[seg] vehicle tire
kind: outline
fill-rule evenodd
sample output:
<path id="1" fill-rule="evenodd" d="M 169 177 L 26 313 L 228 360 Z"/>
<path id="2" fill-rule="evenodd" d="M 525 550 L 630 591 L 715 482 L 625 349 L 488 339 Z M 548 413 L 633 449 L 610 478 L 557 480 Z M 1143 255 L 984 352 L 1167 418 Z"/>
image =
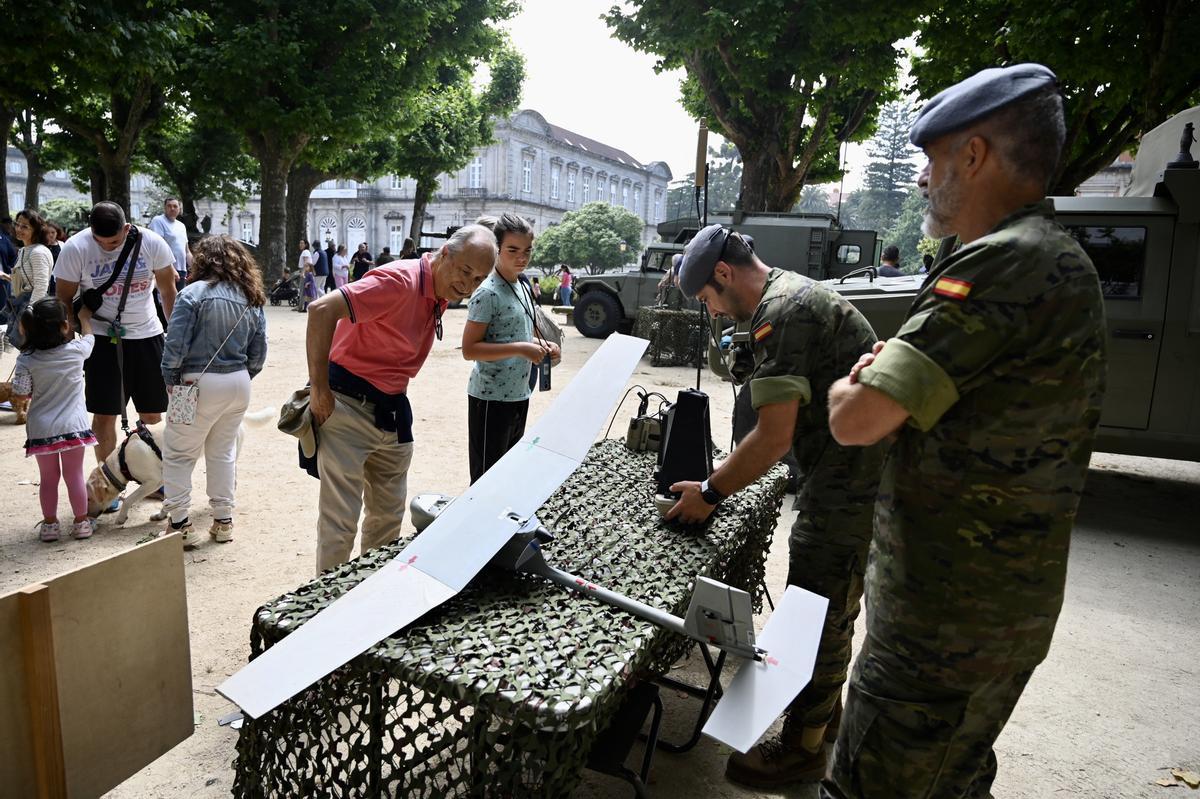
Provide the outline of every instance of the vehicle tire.
<path id="1" fill-rule="evenodd" d="M 589 291 L 584 293 L 574 307 L 573 318 L 575 327 L 585 336 L 595 338 L 605 338 L 616 330 L 622 318 L 621 308 L 615 297 L 603 291 Z"/>

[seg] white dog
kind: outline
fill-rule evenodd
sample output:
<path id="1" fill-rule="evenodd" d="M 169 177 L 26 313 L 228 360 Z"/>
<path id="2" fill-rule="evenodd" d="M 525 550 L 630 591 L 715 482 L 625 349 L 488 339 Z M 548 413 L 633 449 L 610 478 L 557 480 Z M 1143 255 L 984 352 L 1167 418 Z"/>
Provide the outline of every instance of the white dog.
<path id="1" fill-rule="evenodd" d="M 135 491 L 122 499 L 115 521 L 120 526 L 126 522 L 130 508 L 162 486 L 162 451 L 161 446 L 164 424 L 145 425 L 140 422 L 101 464 L 94 468 L 87 480 L 88 517 L 97 518 L 130 483 L 139 484 Z M 243 425 L 239 429 L 236 444 L 239 453 L 244 436 L 246 423 L 258 427 L 278 416 L 274 408 L 266 408 L 245 416 Z M 167 512 L 161 509 L 151 516 L 151 520 L 160 521 L 166 518 Z"/>

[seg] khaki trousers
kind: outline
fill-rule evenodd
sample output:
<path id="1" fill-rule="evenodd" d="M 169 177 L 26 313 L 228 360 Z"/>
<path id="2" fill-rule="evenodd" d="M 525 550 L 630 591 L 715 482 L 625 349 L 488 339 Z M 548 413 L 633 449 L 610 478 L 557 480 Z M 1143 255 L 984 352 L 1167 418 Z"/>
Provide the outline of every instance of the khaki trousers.
<path id="1" fill-rule="evenodd" d="M 332 414 L 319 429 L 318 467 L 320 474 L 320 489 L 316 570 L 319 574 L 349 560 L 358 529 L 360 514 L 365 504 L 365 516 L 362 526 L 361 553 L 392 542 L 399 537 L 405 510 L 408 472 L 412 460 L 413 443 L 397 443 L 396 433 L 379 430 L 374 424 L 374 406 L 334 392 L 335 406 Z"/>

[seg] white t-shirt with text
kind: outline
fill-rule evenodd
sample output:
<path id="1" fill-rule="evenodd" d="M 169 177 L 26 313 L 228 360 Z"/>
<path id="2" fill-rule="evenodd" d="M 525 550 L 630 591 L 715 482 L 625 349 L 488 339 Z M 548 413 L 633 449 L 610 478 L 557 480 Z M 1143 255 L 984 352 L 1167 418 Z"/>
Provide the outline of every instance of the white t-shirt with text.
<path id="1" fill-rule="evenodd" d="M 170 248 L 161 236 L 147 228 L 138 226 L 142 236 L 141 249 L 131 282 L 121 322 L 127 339 L 146 339 L 164 332 L 157 316 L 153 300 L 155 281 L 153 273 L 168 269 L 173 281 L 175 274 L 175 258 Z M 80 292 L 102 285 L 109 277 L 121 252 L 123 245 L 110 252 L 103 250 L 93 237 L 90 229 L 86 228 L 68 239 L 62 246 L 54 271 L 55 279 L 79 283 Z M 115 318 L 126 277 L 127 266 L 105 293 L 103 304 L 96 314 L 100 321 L 95 325 L 97 335 L 103 335 L 108 323 Z"/>

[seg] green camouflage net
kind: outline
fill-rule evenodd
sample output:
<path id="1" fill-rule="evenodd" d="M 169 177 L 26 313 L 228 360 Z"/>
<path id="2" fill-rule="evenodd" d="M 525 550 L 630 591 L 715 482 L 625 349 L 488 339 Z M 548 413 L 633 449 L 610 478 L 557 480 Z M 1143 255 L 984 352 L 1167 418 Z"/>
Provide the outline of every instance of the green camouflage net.
<path id="1" fill-rule="evenodd" d="M 700 326 L 701 313 L 697 310 L 644 307 L 638 309 L 633 335 L 650 341 L 647 351 L 653 366 L 684 366 L 695 365 L 702 352 L 704 330 Z"/>
<path id="2" fill-rule="evenodd" d="M 234 796 L 416 796 L 566 796 L 576 787 L 593 742 L 619 708 L 625 691 L 639 680 L 663 673 L 692 646 L 685 638 L 534 577 L 486 570 L 462 593 L 399 634 L 383 642 L 259 720 L 245 719 L 236 750 Z M 703 574 L 750 591 L 760 611 L 766 556 L 782 502 L 787 472 L 780 467 L 721 505 L 702 535 L 662 524 L 652 503 L 653 453 L 633 453 L 616 439 L 596 443 L 585 462 L 540 509 L 539 518 L 557 537 L 544 550 L 552 565 L 677 614 L 685 612 L 695 575 Z M 407 543 L 407 538 L 346 564 L 257 610 L 250 635 L 253 658 L 381 566 Z"/>

